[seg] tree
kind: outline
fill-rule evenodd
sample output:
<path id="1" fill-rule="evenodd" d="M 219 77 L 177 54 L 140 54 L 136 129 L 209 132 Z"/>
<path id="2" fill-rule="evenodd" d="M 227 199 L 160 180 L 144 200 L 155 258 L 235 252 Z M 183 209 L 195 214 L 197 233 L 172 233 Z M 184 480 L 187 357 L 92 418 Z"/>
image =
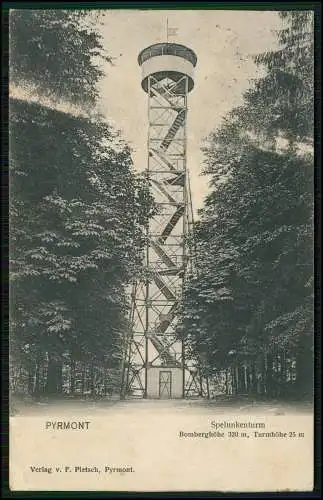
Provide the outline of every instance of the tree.
<path id="1" fill-rule="evenodd" d="M 258 361 L 261 357 L 265 358 L 266 371 L 264 384 L 268 393 L 276 393 L 271 368 L 278 359 L 279 378 L 284 379 L 282 353 L 303 358 L 297 364 L 299 370 L 297 381 L 308 387 L 297 390 L 305 392 L 312 388 L 312 372 L 313 292 L 312 288 L 313 270 L 313 153 L 310 147 L 313 139 L 313 31 L 311 14 L 307 12 L 281 13 L 281 18 L 288 24 L 277 34 L 281 45 L 278 51 L 257 56 L 256 63 L 266 65 L 267 75 L 253 82 L 253 86 L 245 93 L 243 105 L 229 113 L 218 130 L 210 136 L 204 150 L 206 161 L 205 173 L 211 174 L 211 191 L 206 199 L 196 231 L 199 262 L 199 273 L 189 284 L 186 294 L 182 329 L 192 336 L 196 354 L 216 370 L 230 365 L 238 359 Z M 251 387 L 257 381 L 254 375 Z"/>
<path id="2" fill-rule="evenodd" d="M 140 272 L 144 230 L 151 203 L 144 181 L 133 173 L 130 149 L 106 121 L 96 113 L 89 116 L 55 110 L 56 99 L 81 103 L 94 103 L 97 95 L 96 83 L 101 73 L 92 62 L 91 55 L 95 55 L 102 50 L 98 33 L 86 27 L 86 15 L 80 11 L 27 11 L 28 23 L 20 11 L 14 11 L 11 17 L 12 76 L 14 84 L 33 85 L 42 96 L 51 97 L 51 106 L 10 98 L 10 125 L 11 163 L 10 170 L 11 314 L 12 354 L 31 371 L 33 389 L 40 389 L 40 368 L 47 359 L 46 393 L 62 392 L 62 363 L 80 361 L 92 364 L 116 367 L 122 354 L 121 333 L 127 326 L 126 286 Z"/>
<path id="3" fill-rule="evenodd" d="M 31 88 L 41 97 L 48 97 L 56 101 L 62 100 L 83 106 L 94 106 L 99 95 L 96 84 L 104 74 L 99 61 L 112 62 L 112 58 L 105 51 L 102 42 L 102 37 L 97 28 L 103 13 L 98 11 L 51 9 L 34 10 L 30 9 L 13 9 L 10 13 L 10 78 L 11 84 Z"/>

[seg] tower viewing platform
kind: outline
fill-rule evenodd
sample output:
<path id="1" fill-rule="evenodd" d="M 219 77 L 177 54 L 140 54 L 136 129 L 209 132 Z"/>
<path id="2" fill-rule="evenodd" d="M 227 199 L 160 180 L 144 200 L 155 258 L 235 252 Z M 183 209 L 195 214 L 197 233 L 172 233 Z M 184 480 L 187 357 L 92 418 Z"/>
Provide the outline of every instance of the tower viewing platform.
<path id="1" fill-rule="evenodd" d="M 138 57 L 138 62 L 142 69 L 142 80 L 141 85 L 145 92 L 148 92 L 148 77 L 153 76 L 155 80 L 160 81 L 167 77 L 175 82 L 177 82 L 184 77 L 187 77 L 187 82 L 188 86 L 187 91 L 190 92 L 194 86 L 194 71 L 197 61 L 197 57 L 194 51 L 183 45 L 174 43 L 168 43 L 164 42 L 155 44 L 148 47 L 141 51 Z M 176 86 L 176 93 L 182 93 L 186 90 L 184 86 L 186 82 L 183 79 L 182 83 Z"/>

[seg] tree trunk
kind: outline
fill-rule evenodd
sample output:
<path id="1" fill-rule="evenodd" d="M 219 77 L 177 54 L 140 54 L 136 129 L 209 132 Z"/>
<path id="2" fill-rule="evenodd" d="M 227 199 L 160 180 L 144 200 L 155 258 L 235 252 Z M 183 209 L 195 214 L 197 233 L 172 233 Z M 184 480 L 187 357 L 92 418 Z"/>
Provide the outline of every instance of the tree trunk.
<path id="1" fill-rule="evenodd" d="M 82 396 L 84 396 L 85 390 L 85 377 L 86 373 L 85 375 L 86 368 L 84 364 L 85 363 L 82 363 L 81 368 L 82 379 L 81 386 L 81 392 Z"/>
<path id="2" fill-rule="evenodd" d="M 199 377 L 199 388 L 200 386 L 199 392 L 200 397 L 203 397 L 203 378 L 201 374 Z"/>
<path id="3" fill-rule="evenodd" d="M 237 395 L 238 393 L 238 388 L 237 371 L 237 366 L 234 364 L 232 367 L 232 391 L 233 395 Z"/>
<path id="4" fill-rule="evenodd" d="M 267 356 L 266 378 L 266 394 L 269 398 L 274 396 L 274 388 L 273 367 L 273 358 L 272 353 L 268 353 Z"/>
<path id="5" fill-rule="evenodd" d="M 209 380 L 209 376 L 206 377 L 207 393 L 207 399 L 210 399 L 210 395 Z"/>
<path id="6" fill-rule="evenodd" d="M 287 378 L 286 375 L 286 353 L 284 349 L 282 349 L 280 353 L 281 366 L 280 379 L 280 397 L 284 398 L 286 395 Z"/>
<path id="7" fill-rule="evenodd" d="M 239 395 L 240 394 L 244 394 L 245 392 L 245 372 L 244 365 L 240 363 L 239 363 L 237 367 L 238 388 Z"/>
<path id="8" fill-rule="evenodd" d="M 75 367 L 76 369 L 76 364 L 74 359 L 71 359 L 70 370 L 71 368 L 70 379 L 70 394 L 73 395 L 75 394 L 75 382 L 76 372 Z"/>
<path id="9" fill-rule="evenodd" d="M 225 390 L 227 396 L 229 393 L 229 381 L 228 372 L 229 368 L 225 369 Z"/>
<path id="10" fill-rule="evenodd" d="M 35 372 L 37 368 L 36 362 L 33 366 L 29 366 L 28 373 L 28 394 L 32 395 L 34 391 L 34 386 Z"/>
<path id="11" fill-rule="evenodd" d="M 53 356 L 49 354 L 48 369 L 47 374 L 46 387 L 45 391 L 47 395 L 52 396 L 56 395 L 61 394 L 62 390 L 62 363 Z"/>
<path id="12" fill-rule="evenodd" d="M 91 363 L 90 370 L 90 392 L 92 397 L 94 396 L 96 391 L 95 382 L 95 372 L 94 365 L 95 364 Z"/>
<path id="13" fill-rule="evenodd" d="M 39 354 L 36 359 L 35 372 L 35 380 L 33 388 L 33 398 L 34 396 L 37 400 L 39 398 L 40 394 L 40 374 L 41 362 L 41 358 Z"/>
<path id="14" fill-rule="evenodd" d="M 314 393 L 314 379 L 313 381 L 314 361 L 313 352 L 309 340 L 306 338 L 302 339 L 299 345 L 296 360 L 296 382 L 297 398 L 303 399 L 304 398 L 312 398 Z"/>
<path id="15" fill-rule="evenodd" d="M 246 372 L 246 386 L 247 394 L 250 395 L 252 394 L 252 375 L 251 371 L 250 362 L 248 362 L 245 368 Z"/>
<path id="16" fill-rule="evenodd" d="M 108 379 L 107 370 L 105 366 L 104 369 L 104 396 L 107 396 L 107 392 L 108 384 L 107 385 Z M 121 382 L 120 391 L 120 399 L 122 399 L 123 393 L 123 382 Z M 121 376 L 124 377 L 124 374 Z"/>
<path id="17" fill-rule="evenodd" d="M 256 364 L 254 360 L 253 360 L 251 364 L 251 374 L 250 372 L 251 379 L 251 394 L 256 395 L 257 395 L 258 390 L 257 385 L 257 377 Z"/>

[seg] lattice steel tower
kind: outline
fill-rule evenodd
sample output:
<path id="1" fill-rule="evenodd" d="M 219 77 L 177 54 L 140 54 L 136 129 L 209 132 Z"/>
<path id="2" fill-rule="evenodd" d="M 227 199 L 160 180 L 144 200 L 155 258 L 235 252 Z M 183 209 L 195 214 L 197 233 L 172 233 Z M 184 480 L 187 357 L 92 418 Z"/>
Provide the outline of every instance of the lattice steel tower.
<path id="1" fill-rule="evenodd" d="M 132 331 L 127 338 L 122 387 L 122 396 L 131 396 L 159 398 L 185 397 L 200 390 L 195 369 L 185 357 L 184 342 L 176 338 L 175 330 L 184 281 L 191 264 L 187 235 L 192 218 L 192 208 L 187 167 L 186 133 L 187 105 L 187 98 L 194 85 L 193 72 L 198 58 L 192 50 L 182 45 L 171 43 L 159 43 L 148 47 L 139 54 L 138 61 L 142 69 L 142 87 L 148 96 L 148 153 L 147 180 L 159 211 L 150 222 L 147 232 L 147 244 L 145 252 L 145 259 L 147 274 L 146 280 L 133 285 L 131 315 Z"/>

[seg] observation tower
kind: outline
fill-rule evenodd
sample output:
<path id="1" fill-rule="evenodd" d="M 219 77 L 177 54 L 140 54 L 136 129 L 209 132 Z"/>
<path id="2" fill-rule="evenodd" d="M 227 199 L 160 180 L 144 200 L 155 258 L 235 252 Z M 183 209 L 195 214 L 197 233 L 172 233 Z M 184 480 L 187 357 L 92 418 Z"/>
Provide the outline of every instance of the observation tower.
<path id="1" fill-rule="evenodd" d="M 186 46 L 174 43 L 157 43 L 146 48 L 139 53 L 138 60 L 142 73 L 141 85 L 148 98 L 148 133 L 147 148 L 148 160 L 146 178 L 157 207 L 157 213 L 150 221 L 147 231 L 147 242 L 145 250 L 145 259 L 146 275 L 144 279 L 134 284 L 132 292 L 131 319 L 132 329 L 126 340 L 126 344 L 122 386 L 122 397 L 161 398 L 182 398 L 201 394 L 201 386 L 196 368 L 187 357 L 184 342 L 176 336 L 176 327 L 179 307 L 181 303 L 184 282 L 192 264 L 191 251 L 187 236 L 193 220 L 189 181 L 187 167 L 187 129 L 188 95 L 194 87 L 194 71 L 197 61 L 195 53 Z"/>

